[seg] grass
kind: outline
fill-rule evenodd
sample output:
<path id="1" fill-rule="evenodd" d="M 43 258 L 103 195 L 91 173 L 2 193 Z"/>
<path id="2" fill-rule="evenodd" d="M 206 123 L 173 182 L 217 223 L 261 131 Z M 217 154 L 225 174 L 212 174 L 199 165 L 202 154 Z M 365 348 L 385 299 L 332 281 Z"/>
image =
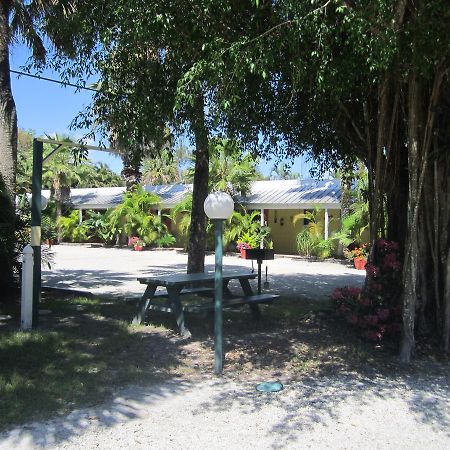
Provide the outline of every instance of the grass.
<path id="1" fill-rule="evenodd" d="M 1 307 L 0 314 L 11 314 L 16 320 L 0 323 L 0 430 L 30 421 L 67 413 L 75 408 L 98 404 L 109 398 L 117 388 L 134 383 L 152 383 L 175 376 L 198 379 L 212 374 L 213 360 L 213 321 L 194 314 L 187 317 L 187 323 L 194 337 L 184 341 L 177 333 L 172 315 L 151 313 L 149 326 L 130 326 L 129 322 L 134 312 L 134 305 L 92 298 L 46 293 L 40 308 L 52 310 L 51 314 L 41 317 L 38 331 L 27 333 L 19 332 L 18 306 Z M 395 364 L 396 348 L 375 348 L 369 343 L 358 339 L 353 330 L 337 320 L 328 301 L 313 301 L 296 297 L 283 297 L 272 305 L 263 306 L 261 320 L 255 321 L 246 309 L 224 312 L 224 345 L 225 355 L 224 376 L 238 380 L 297 379 L 304 377 L 326 377 L 338 374 L 365 375 L 385 371 L 399 373 L 402 369 Z M 425 363 L 426 371 L 430 371 L 430 365 Z"/>
<path id="2" fill-rule="evenodd" d="M 76 297 L 43 301 L 42 307 L 51 310 L 53 314 L 40 318 L 41 330 L 28 333 L 13 330 L 0 330 L 0 430 L 11 424 L 19 423 L 56 414 L 63 414 L 77 406 L 96 404 L 107 398 L 114 389 L 128 383 L 158 380 L 177 363 L 176 359 L 168 357 L 163 367 L 155 367 L 146 342 L 151 336 L 153 345 L 159 340 L 161 346 L 169 346 L 169 341 L 164 338 L 164 330 L 158 336 L 145 333 L 147 327 L 130 327 L 126 320 L 132 311 L 124 305 L 103 305 L 100 300 Z"/>

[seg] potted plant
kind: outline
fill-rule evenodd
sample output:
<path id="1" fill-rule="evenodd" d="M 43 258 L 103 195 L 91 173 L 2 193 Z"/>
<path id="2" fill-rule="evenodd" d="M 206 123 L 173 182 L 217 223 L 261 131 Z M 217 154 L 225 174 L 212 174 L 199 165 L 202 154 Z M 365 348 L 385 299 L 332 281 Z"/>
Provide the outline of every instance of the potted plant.
<path id="1" fill-rule="evenodd" d="M 143 250 L 145 246 L 145 242 L 142 239 L 138 239 L 133 245 L 133 249 L 136 251 L 141 251 Z"/>
<path id="2" fill-rule="evenodd" d="M 238 251 L 240 252 L 241 258 L 245 259 L 246 254 L 246 250 L 252 248 L 250 244 L 246 242 L 238 242 L 237 247 Z"/>
<path id="3" fill-rule="evenodd" d="M 145 246 L 145 242 L 140 238 L 136 236 L 133 236 L 128 239 L 128 246 L 132 247 L 135 251 L 142 251 Z"/>
<path id="4" fill-rule="evenodd" d="M 369 253 L 368 244 L 363 244 L 359 246 L 355 245 L 351 246 L 344 250 L 344 256 L 350 260 L 352 260 L 356 269 L 359 270 L 364 270 L 366 266 L 367 262 L 367 258 Z"/>

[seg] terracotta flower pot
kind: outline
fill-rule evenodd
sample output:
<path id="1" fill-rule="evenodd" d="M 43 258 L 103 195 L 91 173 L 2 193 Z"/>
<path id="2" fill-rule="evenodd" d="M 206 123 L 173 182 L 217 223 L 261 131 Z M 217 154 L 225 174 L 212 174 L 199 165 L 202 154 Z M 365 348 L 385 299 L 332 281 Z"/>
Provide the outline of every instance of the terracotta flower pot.
<path id="1" fill-rule="evenodd" d="M 248 249 L 244 248 L 241 248 L 240 250 L 240 254 L 242 259 L 245 259 L 246 255 L 246 250 Z"/>
<path id="2" fill-rule="evenodd" d="M 135 245 L 134 248 L 135 251 L 142 251 L 144 247 L 143 246 Z"/>
<path id="3" fill-rule="evenodd" d="M 362 257 L 355 257 L 353 261 L 354 261 L 354 265 L 357 270 L 365 270 L 365 267 L 367 263 L 367 259 Z"/>

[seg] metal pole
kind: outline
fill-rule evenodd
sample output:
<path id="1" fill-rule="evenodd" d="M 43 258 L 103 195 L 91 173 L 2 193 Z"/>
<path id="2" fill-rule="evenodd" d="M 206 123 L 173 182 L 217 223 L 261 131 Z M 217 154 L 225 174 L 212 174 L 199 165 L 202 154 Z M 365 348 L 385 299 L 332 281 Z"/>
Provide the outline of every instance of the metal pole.
<path id="1" fill-rule="evenodd" d="M 258 259 L 257 261 L 258 267 L 258 295 L 261 295 L 261 273 L 262 259 Z"/>
<path id="2" fill-rule="evenodd" d="M 223 275 L 222 270 L 223 248 L 222 243 L 223 223 L 223 219 L 214 219 L 215 237 L 215 286 L 214 309 L 215 319 L 214 324 L 215 360 L 215 364 L 214 368 L 215 374 L 221 374 L 223 370 L 223 324 L 222 309 L 223 287 Z"/>
<path id="3" fill-rule="evenodd" d="M 41 218 L 42 214 L 41 207 L 42 168 L 43 150 L 43 143 L 34 138 L 33 143 L 33 161 L 32 184 L 31 220 L 31 245 L 33 249 L 34 258 L 33 275 L 33 325 L 35 328 L 38 324 L 38 316 L 41 291 Z"/>
<path id="4" fill-rule="evenodd" d="M 324 235 L 325 239 L 328 239 L 329 235 L 329 219 L 328 208 L 325 208 L 325 219 L 324 217 L 325 226 Z"/>

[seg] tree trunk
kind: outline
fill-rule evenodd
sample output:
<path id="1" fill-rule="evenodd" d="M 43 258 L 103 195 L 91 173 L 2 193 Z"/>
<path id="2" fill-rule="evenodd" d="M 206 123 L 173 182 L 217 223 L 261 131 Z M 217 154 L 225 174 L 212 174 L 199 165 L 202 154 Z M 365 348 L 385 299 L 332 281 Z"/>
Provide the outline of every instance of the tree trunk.
<path id="1" fill-rule="evenodd" d="M 62 230 L 60 224 L 59 226 L 59 221 L 62 215 L 62 203 L 61 199 L 57 199 L 56 202 L 56 213 L 57 233 L 57 242 L 58 244 L 61 243 L 62 239 Z"/>
<path id="2" fill-rule="evenodd" d="M 449 352 L 450 340 L 450 245 L 447 252 L 447 258 L 445 268 L 445 273 L 444 296 L 444 318 L 443 322 L 442 345 L 444 352 Z"/>
<path id="3" fill-rule="evenodd" d="M 11 2 L 7 0 L 0 2 L 0 239 L 3 245 L 0 246 L 0 286 L 4 287 L 11 284 L 13 277 L 15 215 L 15 193 L 17 149 L 17 122 L 16 109 L 11 89 L 9 58 L 9 17 Z"/>
<path id="4" fill-rule="evenodd" d="M 189 235 L 187 273 L 204 272 L 204 260 L 206 248 L 206 236 L 207 218 L 204 209 L 204 202 L 208 194 L 209 170 L 209 161 L 208 134 L 205 122 L 203 94 L 199 94 L 195 102 L 192 122 L 192 129 L 194 134 L 196 147 L 195 152 L 195 170 L 193 184 L 193 194 L 191 220 Z"/>
<path id="5" fill-rule="evenodd" d="M 17 150 L 17 120 L 15 103 L 12 95 L 10 75 L 9 56 L 9 2 L 0 2 L 0 174 L 13 204 L 15 201 L 15 188 L 16 172 Z"/>
<path id="6" fill-rule="evenodd" d="M 419 180 L 418 174 L 419 156 L 419 110 L 420 106 L 419 93 L 419 84 L 417 75 L 414 71 L 410 74 L 408 86 L 408 158 L 409 180 L 408 211 L 408 223 L 405 256 L 403 270 L 403 324 L 400 354 L 400 360 L 406 363 L 410 362 L 415 346 L 414 328 L 415 322 L 415 313 L 417 290 L 417 273 L 418 239 L 417 221 L 414 220 L 414 212 L 420 199 L 419 188 L 418 190 Z"/>

